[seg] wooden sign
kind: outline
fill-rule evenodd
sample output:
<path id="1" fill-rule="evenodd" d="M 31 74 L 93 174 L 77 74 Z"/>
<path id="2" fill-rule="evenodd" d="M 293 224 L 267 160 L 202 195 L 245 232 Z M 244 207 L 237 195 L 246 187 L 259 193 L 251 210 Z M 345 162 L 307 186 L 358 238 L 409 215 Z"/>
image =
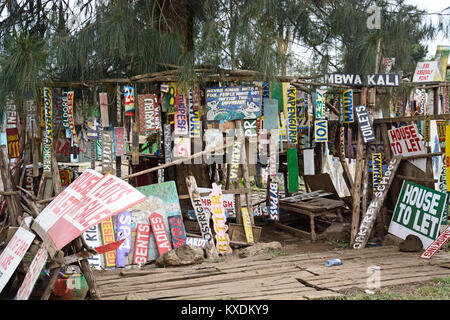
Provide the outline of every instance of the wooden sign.
<path id="1" fill-rule="evenodd" d="M 372 161 L 373 181 L 373 191 L 374 195 L 380 182 L 382 178 L 382 157 L 381 153 L 372 153 Z"/>
<path id="2" fill-rule="evenodd" d="M 174 137 L 173 158 L 182 158 L 191 156 L 191 145 L 190 138 L 188 137 Z"/>
<path id="3" fill-rule="evenodd" d="M 53 107 L 52 112 L 53 126 L 56 127 L 62 124 L 62 89 L 60 88 L 56 88 L 54 89 L 53 90 Z"/>
<path id="4" fill-rule="evenodd" d="M 68 93 L 67 91 L 63 91 L 62 102 L 62 128 L 65 129 L 70 129 L 69 116 L 68 97 Z"/>
<path id="5" fill-rule="evenodd" d="M 234 196 L 233 194 L 223 194 L 222 197 L 222 204 L 224 211 L 226 217 L 235 217 L 236 213 L 235 205 Z M 203 196 L 201 197 L 203 206 L 205 210 L 209 210 L 211 212 L 213 211 L 212 206 L 212 201 L 210 195 L 208 194 L 207 196 Z M 212 188 L 205 188 L 199 187 L 198 190 L 200 194 L 206 193 L 210 193 L 212 192 Z"/>
<path id="6" fill-rule="evenodd" d="M 177 91 L 176 86 L 172 85 L 170 85 L 166 97 L 167 95 L 167 113 L 170 114 L 175 114 L 177 111 Z"/>
<path id="7" fill-rule="evenodd" d="M 148 259 L 149 244 L 150 238 L 150 224 L 137 224 L 136 232 L 136 236 L 134 248 L 133 264 L 143 264 L 147 263 Z"/>
<path id="8" fill-rule="evenodd" d="M 131 235 L 132 237 L 131 230 L 131 211 L 123 211 L 118 214 L 117 219 L 117 228 L 116 239 L 117 241 L 124 240 L 116 251 L 116 267 L 125 267 L 126 261 L 126 256 L 128 256 L 131 250 Z"/>
<path id="9" fill-rule="evenodd" d="M 424 61 L 422 62 L 418 62 L 413 76 L 413 82 L 418 83 L 441 81 L 445 80 L 440 74 L 438 61 Z"/>
<path id="10" fill-rule="evenodd" d="M 169 163 L 172 162 L 172 148 L 171 143 L 172 145 L 172 139 L 171 128 L 170 124 L 164 124 L 164 149 L 165 163 Z"/>
<path id="11" fill-rule="evenodd" d="M 230 246 L 230 241 L 229 236 L 227 233 L 228 227 L 226 224 L 226 220 L 225 211 L 223 205 L 223 199 L 221 186 L 214 183 L 212 185 L 212 191 L 209 196 L 211 200 L 211 206 L 212 218 L 216 235 L 215 235 L 218 253 L 221 254 L 231 254 L 232 250 Z"/>
<path id="12" fill-rule="evenodd" d="M 52 95 L 50 87 L 45 87 L 43 92 L 44 96 L 44 111 L 45 125 L 43 145 L 43 169 L 44 173 L 51 173 L 51 152 L 53 143 L 52 122 Z"/>
<path id="13" fill-rule="evenodd" d="M 56 141 L 56 146 L 55 150 L 56 158 L 58 162 L 70 162 L 70 149 L 71 140 L 66 138 L 62 138 L 58 137 Z"/>
<path id="14" fill-rule="evenodd" d="M 269 187 L 269 198 L 270 204 L 269 206 L 270 212 L 269 218 L 277 222 L 279 220 L 279 216 L 278 187 L 278 182 L 272 182 L 271 180 Z"/>
<path id="15" fill-rule="evenodd" d="M 41 246 L 34 257 L 30 265 L 23 281 L 14 299 L 17 300 L 28 300 L 29 297 L 42 270 L 45 265 L 48 255 L 44 245 Z"/>
<path id="16" fill-rule="evenodd" d="M 366 106 L 362 105 L 358 106 L 355 106 L 355 115 L 358 123 L 359 129 L 363 139 L 363 141 L 365 144 L 373 142 L 377 141 L 376 140 L 375 134 L 372 125 L 369 114 L 367 110 Z"/>
<path id="17" fill-rule="evenodd" d="M 177 135 L 187 135 L 189 134 L 188 125 L 187 112 L 185 95 L 180 93 L 179 93 L 177 97 L 177 111 L 174 116 L 174 134 Z"/>
<path id="18" fill-rule="evenodd" d="M 87 123 L 87 128 L 86 135 L 89 140 L 94 140 L 100 138 L 98 129 L 100 125 L 100 119 L 97 117 L 89 117 Z"/>
<path id="19" fill-rule="evenodd" d="M 430 128 L 430 121 L 429 117 L 426 116 L 424 122 L 424 129 L 423 138 L 424 142 L 430 143 L 430 133 L 431 135 Z"/>
<path id="20" fill-rule="evenodd" d="M 6 128 L 17 128 L 18 124 L 18 118 L 17 107 L 14 100 L 10 98 L 6 98 Z"/>
<path id="21" fill-rule="evenodd" d="M 325 75 L 325 82 L 327 83 L 343 85 L 352 86 L 362 86 L 363 84 L 363 80 L 361 75 L 357 74 L 327 74 L 329 75 Z"/>
<path id="22" fill-rule="evenodd" d="M 326 119 L 324 120 L 315 120 L 314 123 L 314 127 L 315 139 L 314 137 L 315 142 L 327 142 L 328 140 L 328 128 L 327 121 Z"/>
<path id="23" fill-rule="evenodd" d="M 69 91 L 67 94 L 68 111 L 69 117 L 69 124 L 71 133 L 75 144 L 78 144 L 78 138 L 75 127 L 74 116 L 73 104 L 74 98 L 74 93 L 73 91 Z"/>
<path id="24" fill-rule="evenodd" d="M 6 247 L 0 255 L 0 294 L 11 277 L 24 256 L 35 237 L 35 235 L 31 232 L 22 227 L 19 227 L 11 239 Z"/>
<path id="25" fill-rule="evenodd" d="M 387 87 L 396 87 L 400 86 L 400 74 L 368 74 L 367 77 L 366 85 L 368 86 Z"/>
<path id="26" fill-rule="evenodd" d="M 273 179 L 278 171 L 278 159 L 279 137 L 276 131 L 272 131 L 270 138 L 269 153 L 269 176 Z"/>
<path id="27" fill-rule="evenodd" d="M 205 249 L 208 242 L 207 240 L 200 238 L 190 237 L 186 237 L 186 245 L 192 246 L 199 247 L 203 249 Z"/>
<path id="28" fill-rule="evenodd" d="M 109 127 L 108 105 L 108 103 L 107 92 L 102 92 L 100 93 L 99 94 L 100 107 L 101 121 L 102 127 Z"/>
<path id="29" fill-rule="evenodd" d="M 299 181 L 298 183 L 299 172 L 298 161 L 297 148 L 288 148 L 287 151 L 287 158 L 288 180 L 288 190 L 291 194 L 292 193 L 298 192 L 299 188 Z"/>
<path id="30" fill-rule="evenodd" d="M 287 106 L 287 119 L 288 139 L 288 143 L 293 144 L 297 144 L 298 142 L 297 123 L 297 116 L 296 95 L 296 91 L 295 87 L 290 87 L 287 93 L 288 97 Z"/>
<path id="31" fill-rule="evenodd" d="M 155 238 L 156 243 L 159 255 L 163 255 L 166 252 L 172 249 L 168 235 L 166 229 L 162 215 L 161 215 L 157 213 L 152 213 L 149 219 L 153 234 Z"/>
<path id="32" fill-rule="evenodd" d="M 278 126 L 279 121 L 278 112 L 278 101 L 274 99 L 265 99 L 264 106 L 264 128 L 269 132 L 272 130 L 278 130 L 279 124 Z"/>
<path id="33" fill-rule="evenodd" d="M 138 95 L 139 111 L 139 130 L 140 134 L 147 134 L 153 131 L 161 131 L 161 126 L 157 95 L 155 94 L 144 94 L 142 95 Z"/>
<path id="34" fill-rule="evenodd" d="M 101 241 L 100 226 L 99 224 L 93 226 L 87 230 L 82 234 L 84 239 L 88 245 L 92 248 L 93 248 L 97 247 L 101 245 Z M 96 269 L 97 270 L 101 270 L 102 268 L 102 261 L 101 256 L 97 255 L 92 256 L 88 258 L 89 265 Z"/>
<path id="35" fill-rule="evenodd" d="M 262 206 L 260 207 L 254 207 L 253 210 L 253 215 L 256 216 L 268 216 L 270 211 L 270 208 L 267 206 Z"/>
<path id="36" fill-rule="evenodd" d="M 185 227 L 184 229 L 183 219 L 181 215 L 177 215 L 175 216 L 170 216 L 168 219 L 170 232 L 172 237 L 172 244 L 173 248 L 176 248 L 181 246 L 185 244 L 186 236 Z"/>
<path id="37" fill-rule="evenodd" d="M 348 90 L 344 90 L 343 95 L 343 111 L 344 109 L 343 117 L 344 115 L 343 122 L 346 123 L 350 123 L 354 122 L 353 107 L 353 90 L 349 89 Z"/>
<path id="38" fill-rule="evenodd" d="M 102 221 L 101 223 L 102 239 L 103 245 L 107 245 L 112 243 L 115 242 L 115 236 L 114 229 L 112 221 L 112 217 L 108 217 L 108 218 Z M 116 251 L 114 250 L 112 251 L 108 251 L 108 252 L 104 254 L 105 263 L 103 264 L 107 267 L 115 267 L 116 265 Z"/>
<path id="39" fill-rule="evenodd" d="M 439 228 L 444 208 L 447 203 L 446 199 L 447 194 L 435 190 L 409 181 L 404 180 L 394 211 L 388 232 L 404 239 L 410 234 L 412 234 L 420 238 L 422 242 L 424 250 L 432 244 L 439 234 Z"/>
<path id="40" fill-rule="evenodd" d="M 363 216 L 361 222 L 358 232 L 354 241 L 353 248 L 356 249 L 360 249 L 365 247 L 378 214 L 382 207 L 390 186 L 392 182 L 398 167 L 401 161 L 401 157 L 397 156 L 392 158 L 388 165 L 386 170 L 382 179 L 378 186 L 374 196 L 369 206 Z"/>
<path id="41" fill-rule="evenodd" d="M 60 171 L 59 169 L 59 174 L 61 182 L 61 187 L 64 188 L 68 187 L 71 183 L 71 173 L 69 169 L 61 169 Z"/>
<path id="42" fill-rule="evenodd" d="M 317 89 L 316 91 L 316 95 L 315 114 L 315 118 L 318 119 L 324 119 L 325 117 L 325 104 L 324 91 Z"/>
<path id="43" fill-rule="evenodd" d="M 420 137 L 417 127 L 414 123 L 410 125 L 388 130 L 388 135 L 390 143 L 394 156 L 400 155 L 405 156 L 410 156 L 414 155 L 425 154 L 426 152 L 423 142 Z M 409 161 L 420 169 L 425 172 L 426 166 L 426 158 L 421 159 L 409 160 Z"/>
<path id="44" fill-rule="evenodd" d="M 7 143 L 8 149 L 8 154 L 10 159 L 19 158 L 20 156 L 19 141 L 19 137 L 17 128 L 6 128 Z"/>
<path id="45" fill-rule="evenodd" d="M 238 87 L 228 87 L 206 88 L 206 101 L 207 119 L 208 121 L 219 120 L 230 121 L 240 119 L 257 119 L 261 114 L 261 100 L 259 87 L 253 86 L 242 86 Z"/>
<path id="46" fill-rule="evenodd" d="M 242 149 L 243 140 L 241 134 L 237 134 L 239 135 L 236 135 L 235 140 L 233 145 L 233 149 L 231 158 L 230 173 L 229 178 L 230 182 L 233 182 L 238 180 L 239 171 L 239 167 Z"/>
<path id="47" fill-rule="evenodd" d="M 244 136 L 246 137 L 253 138 L 258 136 L 258 131 L 257 119 L 245 119 L 243 122 L 244 132 Z"/>
<path id="48" fill-rule="evenodd" d="M 124 86 L 124 96 L 125 112 L 125 116 L 134 116 L 135 114 L 135 91 L 134 87 L 130 86 Z"/>
<path id="49" fill-rule="evenodd" d="M 195 178 L 191 176 L 186 177 L 186 182 L 189 194 L 191 201 L 200 229 L 202 236 L 202 238 L 212 242 L 213 237 L 210 226 L 209 222 L 210 218 L 210 214 L 205 211 L 199 194 Z"/>
<path id="50" fill-rule="evenodd" d="M 193 95 L 192 89 L 190 86 L 189 91 L 189 98 L 188 102 L 189 108 L 189 127 L 190 137 L 193 138 L 201 138 L 201 125 L 200 118 L 199 109 L 194 108 Z"/>
<path id="51" fill-rule="evenodd" d="M 254 242 L 253 232 L 252 228 L 252 224 L 251 222 L 249 213 L 247 208 L 246 207 L 242 207 L 242 215 L 243 223 L 247 241 L 247 243 L 253 244 Z"/>
<path id="52" fill-rule="evenodd" d="M 115 151 L 115 153 L 116 157 L 122 155 L 126 154 L 125 137 L 125 128 L 123 127 L 115 127 L 114 130 Z"/>
<path id="53" fill-rule="evenodd" d="M 450 227 L 446 227 L 446 228 L 436 240 L 422 253 L 420 257 L 424 259 L 431 259 L 435 253 L 437 253 L 442 246 L 449 240 L 450 236 Z"/>
<path id="54" fill-rule="evenodd" d="M 102 163 L 102 173 L 104 174 L 108 173 L 112 173 L 114 172 L 113 165 L 113 160 L 112 139 L 112 133 L 109 131 L 102 131 Z"/>

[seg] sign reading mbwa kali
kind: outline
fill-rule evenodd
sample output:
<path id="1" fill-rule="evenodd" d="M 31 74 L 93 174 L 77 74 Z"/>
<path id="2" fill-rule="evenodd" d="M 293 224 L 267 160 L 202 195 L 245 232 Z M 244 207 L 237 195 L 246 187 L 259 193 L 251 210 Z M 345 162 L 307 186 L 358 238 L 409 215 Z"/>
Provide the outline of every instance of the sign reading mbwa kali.
<path id="1" fill-rule="evenodd" d="M 415 235 L 421 239 L 424 249 L 428 248 L 438 236 L 440 223 L 447 195 L 446 194 L 424 186 L 404 180 L 402 187 L 394 212 L 388 232 L 404 239 L 410 234 Z"/>
<path id="2" fill-rule="evenodd" d="M 335 84 L 355 86 L 400 86 L 400 74 L 371 74 L 367 75 L 364 82 L 362 76 L 358 74 L 331 74 L 325 76 L 325 82 Z"/>
<path id="3" fill-rule="evenodd" d="M 368 143 L 376 141 L 375 133 L 374 132 L 366 106 L 362 105 L 355 107 L 355 113 L 358 124 L 364 143 Z"/>
<path id="4" fill-rule="evenodd" d="M 243 87 L 229 87 L 207 88 L 206 91 L 207 117 L 207 121 L 218 120 L 224 120 L 229 121 L 239 119 L 257 119 L 261 114 L 261 100 L 259 87 Z"/>

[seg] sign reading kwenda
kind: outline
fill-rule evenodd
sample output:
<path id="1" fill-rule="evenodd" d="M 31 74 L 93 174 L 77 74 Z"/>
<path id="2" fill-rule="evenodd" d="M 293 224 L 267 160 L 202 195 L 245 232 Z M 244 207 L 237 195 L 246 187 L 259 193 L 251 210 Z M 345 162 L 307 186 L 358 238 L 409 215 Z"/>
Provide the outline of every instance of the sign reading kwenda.
<path id="1" fill-rule="evenodd" d="M 355 107 L 355 113 L 359 128 L 362 135 L 363 141 L 365 144 L 370 143 L 376 141 L 375 133 L 374 132 L 366 106 L 362 105 Z"/>
<path id="2" fill-rule="evenodd" d="M 439 228 L 442 217 L 442 213 L 446 204 L 446 194 L 406 180 L 403 183 L 397 202 L 388 232 L 404 239 L 410 234 L 415 235 L 421 239 L 424 249 L 428 248 L 439 235 Z"/>
<path id="3" fill-rule="evenodd" d="M 400 74 L 393 74 L 388 73 L 384 74 L 368 74 L 364 80 L 362 76 L 358 74 L 331 74 L 325 76 L 325 82 L 333 84 L 345 85 L 352 86 L 369 86 L 396 87 L 400 85 Z"/>

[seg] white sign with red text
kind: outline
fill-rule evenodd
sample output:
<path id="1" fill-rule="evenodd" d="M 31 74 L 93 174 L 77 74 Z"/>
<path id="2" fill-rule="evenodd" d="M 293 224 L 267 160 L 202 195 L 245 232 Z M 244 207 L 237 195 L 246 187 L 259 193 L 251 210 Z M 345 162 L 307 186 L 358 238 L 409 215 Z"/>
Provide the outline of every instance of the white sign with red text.
<path id="1" fill-rule="evenodd" d="M 148 260 L 148 255 L 150 236 L 150 224 L 137 224 L 135 244 L 133 260 L 133 264 L 145 264 Z"/>
<path id="2" fill-rule="evenodd" d="M 416 124 L 412 124 L 410 125 L 401 127 L 388 130 L 388 135 L 390 143 L 391 149 L 393 152 L 394 156 L 411 156 L 415 155 L 424 154 L 427 152 L 424 146 L 423 137 L 419 133 Z M 425 172 L 426 168 L 426 158 L 418 159 L 411 160 L 409 161 L 420 169 Z"/>
<path id="3" fill-rule="evenodd" d="M 445 231 L 441 233 L 441 235 L 424 251 L 420 257 L 424 259 L 431 259 L 434 254 L 449 240 L 450 236 L 450 227 L 447 227 Z"/>
<path id="4" fill-rule="evenodd" d="M 29 297 L 33 289 L 41 271 L 45 264 L 48 256 L 47 251 L 44 245 L 42 245 L 36 254 L 27 272 L 23 282 L 16 295 L 15 300 L 27 300 Z"/>

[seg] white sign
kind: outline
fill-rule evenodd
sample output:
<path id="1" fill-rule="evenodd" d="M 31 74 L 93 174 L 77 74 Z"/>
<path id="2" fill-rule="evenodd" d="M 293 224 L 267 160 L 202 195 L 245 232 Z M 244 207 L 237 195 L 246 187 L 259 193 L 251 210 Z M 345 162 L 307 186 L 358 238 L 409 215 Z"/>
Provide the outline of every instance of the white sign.
<path id="1" fill-rule="evenodd" d="M 48 256 L 46 249 L 44 245 L 42 245 L 36 254 L 28 270 L 24 280 L 16 295 L 15 300 L 27 300 L 29 297 L 39 276 L 39 275 L 45 264 Z"/>
<path id="2" fill-rule="evenodd" d="M 413 82 L 424 82 L 443 81 L 438 70 L 439 70 L 439 66 L 437 61 L 426 61 L 422 62 L 418 62 L 413 76 Z"/>
<path id="3" fill-rule="evenodd" d="M 417 127 L 414 123 L 410 125 L 388 130 L 388 135 L 390 143 L 394 156 L 410 156 L 422 154 L 426 153 L 422 138 L 418 131 Z M 423 171 L 425 172 L 426 168 L 426 158 L 410 160 L 412 164 L 413 164 Z"/>

